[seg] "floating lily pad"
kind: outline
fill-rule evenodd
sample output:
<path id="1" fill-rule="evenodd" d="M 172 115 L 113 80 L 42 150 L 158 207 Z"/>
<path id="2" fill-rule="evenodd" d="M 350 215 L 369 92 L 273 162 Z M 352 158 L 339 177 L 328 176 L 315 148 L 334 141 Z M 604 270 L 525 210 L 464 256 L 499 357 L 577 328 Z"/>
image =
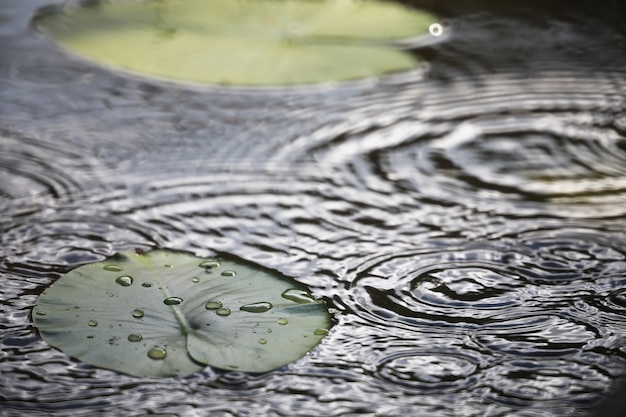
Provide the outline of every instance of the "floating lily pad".
<path id="1" fill-rule="evenodd" d="M 171 79 L 215 84 L 262 85 L 284 85 L 349 80 L 416 68 L 419 64 L 412 55 L 396 47 L 390 41 L 427 34 L 429 26 L 437 20 L 433 15 L 387 1 L 367 0 L 155 0 L 135 1 L 109 0 L 67 9 L 41 17 L 38 22 L 39 28 L 53 36 L 62 46 L 83 57 L 121 69 Z"/>
<path id="2" fill-rule="evenodd" d="M 190 375 L 209 365 L 222 369 L 250 372 L 265 372 L 285 365 L 302 357 L 323 338 L 330 326 L 330 317 L 324 302 L 314 299 L 302 286 L 274 272 L 240 261 L 223 257 L 204 259 L 185 253 L 162 250 L 153 250 L 143 254 L 121 253 L 106 261 L 82 266 L 66 274 L 41 294 L 33 311 L 34 324 L 48 343 L 70 355 L 93 365 L 139 376 L 158 377 Z"/>

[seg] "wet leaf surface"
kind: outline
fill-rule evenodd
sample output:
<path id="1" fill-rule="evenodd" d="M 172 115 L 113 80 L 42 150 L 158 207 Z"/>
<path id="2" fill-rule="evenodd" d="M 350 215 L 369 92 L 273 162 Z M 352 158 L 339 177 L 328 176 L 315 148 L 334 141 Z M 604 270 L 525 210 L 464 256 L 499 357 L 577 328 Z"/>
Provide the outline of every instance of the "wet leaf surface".
<path id="1" fill-rule="evenodd" d="M 141 2 L 112 1 L 68 9 L 40 18 L 38 26 L 71 52 L 97 62 L 133 72 L 183 81 L 217 84 L 256 85 L 276 85 L 301 84 L 348 80 L 415 68 L 420 65 L 412 55 L 391 45 L 392 40 L 428 34 L 428 27 L 437 21 L 433 15 L 390 2 L 342 0 L 307 1 L 297 0 L 276 1 L 271 0 L 170 0 Z"/>
<path id="2" fill-rule="evenodd" d="M 317 344 L 329 329 L 330 319 L 324 303 L 313 298 L 301 286 L 274 272 L 226 258 L 201 259 L 189 254 L 162 250 L 154 250 L 141 254 L 121 253 L 106 261 L 82 266 L 63 276 L 40 296 L 34 309 L 33 320 L 46 342 L 68 354 L 94 365 L 138 376 L 160 377 L 189 375 L 210 365 L 218 368 L 251 372 L 263 372 L 278 368 L 302 357 Z"/>

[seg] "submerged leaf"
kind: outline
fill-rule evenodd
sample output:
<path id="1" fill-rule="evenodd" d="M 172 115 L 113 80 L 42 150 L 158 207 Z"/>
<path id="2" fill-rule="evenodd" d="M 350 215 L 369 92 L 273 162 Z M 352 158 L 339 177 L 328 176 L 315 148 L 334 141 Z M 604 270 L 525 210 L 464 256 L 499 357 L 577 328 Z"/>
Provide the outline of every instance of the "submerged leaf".
<path id="1" fill-rule="evenodd" d="M 66 353 L 93 365 L 139 376 L 160 377 L 190 375 L 208 365 L 223 369 L 250 372 L 265 372 L 285 365 L 302 357 L 319 342 L 330 325 L 330 317 L 324 303 L 311 297 L 300 285 L 276 273 L 229 258 L 200 259 L 189 254 L 163 250 L 153 250 L 143 254 L 121 253 L 106 261 L 82 266 L 66 274 L 41 294 L 34 309 L 34 323 L 46 341 Z"/>
<path id="2" fill-rule="evenodd" d="M 39 27 L 53 36 L 62 46 L 83 57 L 126 70 L 172 79 L 206 83 L 254 85 L 283 85 L 348 80 L 415 68 L 419 64 L 411 54 L 392 47 L 389 41 L 426 34 L 430 25 L 437 20 L 432 15 L 386 1 L 366 0 L 150 0 L 140 2 L 115 0 L 71 9 L 39 19 Z"/>

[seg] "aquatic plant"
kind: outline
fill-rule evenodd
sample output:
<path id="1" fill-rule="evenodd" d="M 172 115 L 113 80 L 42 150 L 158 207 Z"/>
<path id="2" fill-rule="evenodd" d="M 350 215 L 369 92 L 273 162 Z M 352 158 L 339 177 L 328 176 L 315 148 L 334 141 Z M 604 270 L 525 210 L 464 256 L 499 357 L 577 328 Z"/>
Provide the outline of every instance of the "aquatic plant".
<path id="1" fill-rule="evenodd" d="M 265 372 L 285 365 L 302 357 L 324 337 L 330 327 L 330 317 L 324 302 L 313 298 L 303 287 L 279 274 L 239 260 L 222 257 L 204 259 L 185 253 L 162 250 L 154 250 L 144 253 L 121 253 L 107 260 L 79 267 L 64 275 L 40 295 L 33 310 L 33 320 L 41 335 L 49 344 L 72 356 L 90 364 L 138 376 L 154 377 L 185 376 L 199 371 L 208 365 L 223 369 L 251 372 Z"/>
<path id="2" fill-rule="evenodd" d="M 159 0 L 136 1 L 109 0 L 68 8 L 42 16 L 36 24 L 40 29 L 49 34 L 68 50 L 80 56 L 118 69 L 175 80 L 216 84 L 233 84 L 250 86 L 302 84 L 356 79 L 415 68 L 420 64 L 414 56 L 402 50 L 392 41 L 427 34 L 429 28 L 437 19 L 431 14 L 388 1 L 366 0 Z"/>

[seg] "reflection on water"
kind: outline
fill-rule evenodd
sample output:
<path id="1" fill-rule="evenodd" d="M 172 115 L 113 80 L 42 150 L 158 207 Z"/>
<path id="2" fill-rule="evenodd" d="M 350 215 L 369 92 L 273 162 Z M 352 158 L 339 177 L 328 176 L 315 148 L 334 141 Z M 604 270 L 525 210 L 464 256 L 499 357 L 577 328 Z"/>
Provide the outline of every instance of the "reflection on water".
<path id="1" fill-rule="evenodd" d="M 332 87 L 260 91 L 181 87 L 116 74 L 69 57 L 29 30 L 28 23 L 36 8 L 55 1 L 24 2 L 8 0 L 0 12 L 0 312 L 0 415 L 138 415 L 221 416 L 293 415 L 582 416 L 601 399 L 623 371 L 626 300 L 625 58 L 619 32 L 582 13 L 551 19 L 547 9 L 537 13 L 465 12 L 452 17 L 448 40 L 419 52 L 433 61 L 424 76 L 402 75 Z M 202 256 L 225 251 L 293 276 L 337 309 L 337 324 L 311 355 L 280 370 L 259 375 L 210 370 L 188 378 L 161 380 L 135 378 L 89 367 L 47 346 L 35 333 L 29 314 L 38 294 L 68 269 L 136 247 L 160 247 L 190 251 Z"/>

